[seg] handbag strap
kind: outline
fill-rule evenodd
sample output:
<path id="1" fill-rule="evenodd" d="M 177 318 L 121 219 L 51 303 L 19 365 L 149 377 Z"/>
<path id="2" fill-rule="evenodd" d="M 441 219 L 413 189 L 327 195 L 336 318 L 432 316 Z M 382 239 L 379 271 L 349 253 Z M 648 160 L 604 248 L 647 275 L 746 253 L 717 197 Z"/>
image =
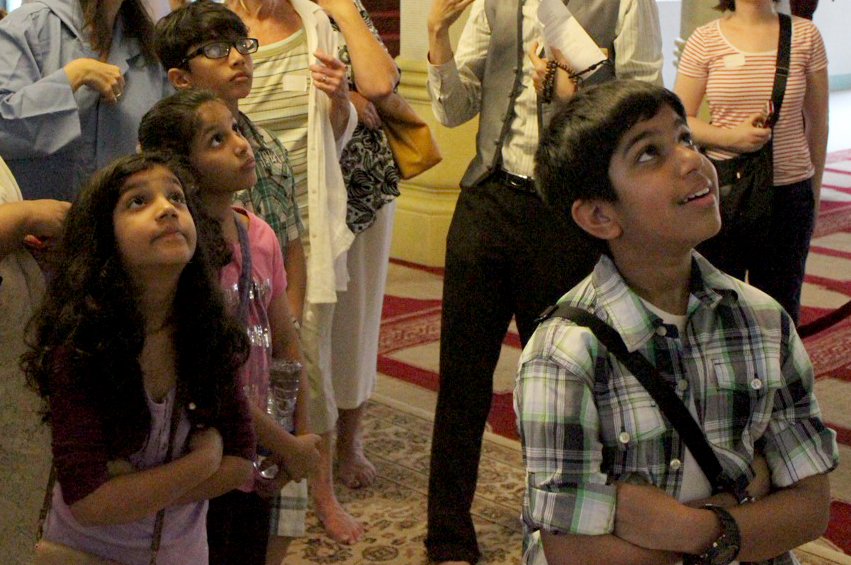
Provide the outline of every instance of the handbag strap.
<path id="1" fill-rule="evenodd" d="M 242 260 L 242 266 L 238 281 L 238 289 L 239 301 L 236 316 L 238 321 L 243 327 L 247 327 L 248 315 L 248 305 L 250 296 L 251 280 L 251 253 L 248 240 L 248 234 L 246 229 L 238 219 L 234 217 L 238 235 Z"/>
<path id="2" fill-rule="evenodd" d="M 580 326 L 589 328 L 601 343 L 624 365 L 628 368 L 656 402 L 662 412 L 682 438 L 712 486 L 714 492 L 728 492 L 736 496 L 737 500 L 742 500 L 744 496 L 724 471 L 716 455 L 705 436 L 703 431 L 682 401 L 665 381 L 657 369 L 639 352 L 629 352 L 623 340 L 617 331 L 594 315 L 580 308 L 564 304 L 549 306 L 535 322 L 539 323 L 553 316 L 569 319 Z"/>
<path id="3" fill-rule="evenodd" d="M 150 556 L 149 565 L 156 565 L 157 557 L 160 547 L 164 524 L 165 508 L 161 508 L 157 513 L 155 520 L 154 528 L 150 550 Z M 174 444 L 181 413 L 177 404 L 177 391 L 176 389 L 172 403 L 171 417 L 168 446 L 166 455 L 165 464 L 170 463 L 173 459 Z"/>
<path id="4" fill-rule="evenodd" d="M 776 64 L 775 76 L 772 93 L 772 109 L 766 126 L 772 128 L 778 120 L 785 93 L 786 85 L 789 73 L 791 50 L 791 37 L 792 31 L 791 18 L 789 15 L 780 13 L 779 16 L 780 30 Z"/>

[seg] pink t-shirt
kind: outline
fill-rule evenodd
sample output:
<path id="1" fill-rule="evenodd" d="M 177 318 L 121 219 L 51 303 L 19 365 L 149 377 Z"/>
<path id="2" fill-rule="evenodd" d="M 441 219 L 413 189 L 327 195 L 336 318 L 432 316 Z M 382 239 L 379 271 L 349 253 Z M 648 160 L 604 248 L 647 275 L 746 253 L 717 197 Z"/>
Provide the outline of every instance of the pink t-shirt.
<path id="1" fill-rule="evenodd" d="M 273 299 L 284 292 L 287 285 L 282 253 L 276 235 L 269 225 L 256 215 L 241 208 L 234 207 L 235 211 L 249 217 L 248 242 L 251 255 L 251 291 L 249 295 L 247 330 L 250 343 L 249 357 L 240 373 L 240 383 L 252 402 L 265 410 L 265 401 L 268 390 L 270 360 L 272 356 L 272 339 L 268 315 L 268 310 Z M 226 301 L 232 312 L 236 312 L 239 301 L 238 282 L 242 267 L 242 254 L 239 244 L 232 246 L 233 260 L 219 271 L 219 279 Z M 253 478 L 249 478 L 239 489 L 249 493 L 253 488 Z"/>
<path id="2" fill-rule="evenodd" d="M 777 49 L 759 53 L 741 51 L 732 45 L 724 35 L 718 19 L 696 29 L 686 44 L 679 65 L 679 72 L 686 76 L 706 80 L 706 94 L 713 126 L 732 129 L 752 114 L 761 112 L 771 98 L 776 64 Z M 793 17 L 789 74 L 779 120 L 774 128 L 774 185 L 781 186 L 805 180 L 815 174 L 804 132 L 803 107 L 808 74 L 827 68 L 827 59 L 822 39 L 815 25 L 809 20 Z M 720 149 L 711 149 L 706 154 L 715 159 L 727 159 L 738 154 Z"/>

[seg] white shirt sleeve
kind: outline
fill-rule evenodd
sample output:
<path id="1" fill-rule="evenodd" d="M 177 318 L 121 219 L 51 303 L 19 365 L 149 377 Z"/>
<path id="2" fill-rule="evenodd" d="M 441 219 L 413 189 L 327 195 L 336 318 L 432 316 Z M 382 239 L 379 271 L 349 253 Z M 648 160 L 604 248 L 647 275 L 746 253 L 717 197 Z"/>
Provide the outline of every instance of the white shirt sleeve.
<path id="1" fill-rule="evenodd" d="M 655 0 L 621 0 L 614 44 L 615 50 L 615 71 L 617 78 L 641 80 L 662 86 L 662 68 L 663 60 L 661 48 L 661 34 L 658 11 Z"/>
<path id="2" fill-rule="evenodd" d="M 475 0 L 471 6 L 470 13 L 460 39 L 453 59 L 441 65 L 428 64 L 428 91 L 432 101 L 432 110 L 437 120 L 444 126 L 455 127 L 468 121 L 479 113 L 481 102 L 481 84 L 491 33 L 484 8 L 484 0 Z"/>

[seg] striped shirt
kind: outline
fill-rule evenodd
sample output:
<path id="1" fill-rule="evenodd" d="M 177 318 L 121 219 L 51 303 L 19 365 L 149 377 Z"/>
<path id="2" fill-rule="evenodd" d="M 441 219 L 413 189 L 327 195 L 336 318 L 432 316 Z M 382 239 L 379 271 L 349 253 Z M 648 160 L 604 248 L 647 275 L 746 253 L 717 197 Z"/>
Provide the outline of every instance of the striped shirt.
<path id="1" fill-rule="evenodd" d="M 455 127 L 475 117 L 479 112 L 481 100 L 481 82 L 478 77 L 487 55 L 491 32 L 485 9 L 485 0 L 475 0 L 471 6 L 470 14 L 456 49 L 454 59 L 442 65 L 428 65 L 428 87 L 434 113 L 439 122 L 448 127 Z M 616 76 L 660 84 L 662 62 L 660 24 L 655 0 L 621 0 L 614 40 Z M 503 167 L 510 172 L 532 178 L 534 169 L 534 155 L 538 145 L 537 96 L 532 84 L 533 65 L 528 57 L 523 57 L 523 89 L 515 103 L 515 116 L 502 151 Z M 523 50 L 527 54 L 535 41 L 541 41 L 541 32 L 537 22 L 538 0 L 525 0 L 523 7 Z"/>
<path id="2" fill-rule="evenodd" d="M 752 114 L 762 112 L 771 98 L 776 65 L 777 49 L 759 53 L 745 52 L 732 45 L 724 35 L 718 19 L 696 29 L 686 44 L 680 61 L 679 70 L 685 76 L 706 80 L 706 96 L 709 106 L 712 125 L 723 128 L 734 128 Z M 820 33 L 811 21 L 793 16 L 792 28 L 790 70 L 780 116 L 773 133 L 774 163 L 774 184 L 780 187 L 813 177 L 814 169 L 804 131 L 803 108 L 808 74 L 827 68 L 827 58 Z M 709 149 L 707 154 L 714 159 L 725 159 L 736 156 L 736 153 L 720 149 Z"/>
<path id="3" fill-rule="evenodd" d="M 686 405 L 694 400 L 697 418 L 726 473 L 741 486 L 752 480 L 754 452 L 766 455 L 773 487 L 784 488 L 810 476 L 830 471 L 839 463 L 834 432 L 824 427 L 813 391 L 814 378 L 811 363 L 787 313 L 768 295 L 717 270 L 695 252 L 684 335 L 645 308 L 606 255 L 601 258 L 592 274 L 564 296 L 561 301 L 583 307 L 618 330 L 630 351 L 638 351 L 652 362 Z M 677 498 L 682 487 L 684 444 L 639 381 L 603 348 L 589 330 L 559 317 L 542 322 L 522 353 L 515 389 L 515 404 L 527 478 L 522 515 L 524 526 L 524 564 L 542 563 L 541 531 L 602 536 L 613 532 L 616 509 L 616 480 L 653 484 Z M 789 564 L 792 558 L 788 553 L 766 563 Z"/>
<path id="4" fill-rule="evenodd" d="M 240 101 L 240 108 L 253 123 L 267 130 L 277 137 L 288 153 L 294 176 L 296 198 L 299 208 L 300 217 L 305 229 L 302 239 L 307 254 L 309 223 L 307 200 L 307 147 L 308 125 L 308 91 L 310 84 L 309 58 L 307 40 L 304 28 L 300 29 L 284 40 L 260 47 L 252 57 L 254 64 L 253 86 L 250 95 Z"/>

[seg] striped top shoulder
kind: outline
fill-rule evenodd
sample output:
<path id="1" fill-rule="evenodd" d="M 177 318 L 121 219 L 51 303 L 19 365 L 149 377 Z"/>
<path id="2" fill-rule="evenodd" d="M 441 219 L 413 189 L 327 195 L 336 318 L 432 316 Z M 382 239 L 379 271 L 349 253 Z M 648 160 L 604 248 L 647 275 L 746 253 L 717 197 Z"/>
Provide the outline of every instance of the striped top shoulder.
<path id="1" fill-rule="evenodd" d="M 776 65 L 777 49 L 757 53 L 744 51 L 734 46 L 725 36 L 718 19 L 696 29 L 686 44 L 679 65 L 679 72 L 688 77 L 706 80 L 706 96 L 709 106 L 711 122 L 714 126 L 732 129 L 751 115 L 763 111 L 771 98 Z M 778 186 L 799 182 L 813 176 L 814 170 L 804 132 L 803 107 L 807 85 L 807 75 L 826 69 L 827 59 L 821 35 L 813 22 L 793 16 L 790 64 L 790 70 L 779 120 L 774 129 L 774 183 Z M 711 148 L 707 154 L 714 159 L 724 159 L 736 156 L 734 152 Z"/>

